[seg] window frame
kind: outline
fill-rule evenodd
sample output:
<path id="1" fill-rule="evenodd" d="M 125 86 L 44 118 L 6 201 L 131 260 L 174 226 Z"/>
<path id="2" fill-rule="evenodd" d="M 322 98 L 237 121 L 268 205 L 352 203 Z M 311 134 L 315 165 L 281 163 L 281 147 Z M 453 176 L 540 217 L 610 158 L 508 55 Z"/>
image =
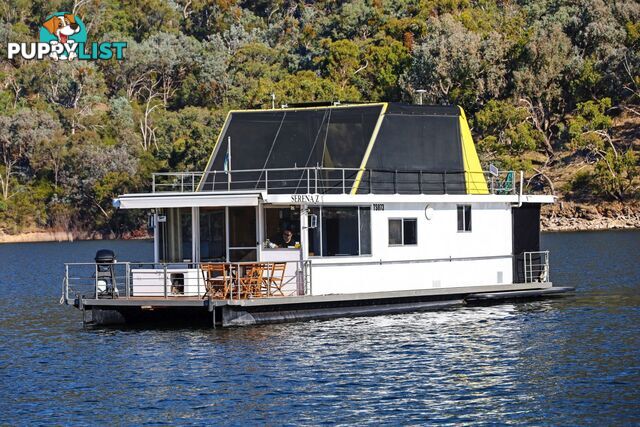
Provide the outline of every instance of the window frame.
<path id="1" fill-rule="evenodd" d="M 457 204 L 456 207 L 456 221 L 457 233 L 471 233 L 473 229 L 472 222 L 473 215 L 472 214 L 472 204 Z M 460 220 L 459 216 L 461 211 L 462 213 L 462 229 L 460 229 Z M 468 210 L 468 219 L 469 217 L 468 225 L 468 229 L 466 229 L 467 221 L 467 208 Z"/>
<path id="2" fill-rule="evenodd" d="M 388 226 L 388 246 L 392 247 L 418 246 L 418 217 L 389 217 L 387 222 Z M 399 244 L 390 244 L 389 227 L 391 221 L 401 221 L 400 237 L 401 243 Z M 415 229 L 416 243 L 405 243 L 404 238 L 405 232 L 404 234 L 405 228 L 405 221 L 411 221 L 415 222 L 416 231 Z"/>
<path id="3" fill-rule="evenodd" d="M 336 258 L 359 257 L 373 257 L 373 245 L 372 232 L 373 222 L 371 217 L 373 210 L 371 204 L 365 204 L 361 205 L 355 205 L 319 206 L 312 206 L 318 209 L 318 234 L 320 255 L 308 255 L 309 258 L 326 258 L 331 259 Z M 323 226 L 324 208 L 346 208 L 348 207 L 353 208 L 353 207 L 357 208 L 357 221 L 358 255 L 324 255 L 324 228 Z M 361 218 L 361 208 L 369 209 L 369 239 L 370 253 L 366 254 L 362 254 L 362 241 Z M 307 229 L 307 233 L 311 231 L 311 229 Z M 308 246 L 307 251 L 310 249 Z"/>

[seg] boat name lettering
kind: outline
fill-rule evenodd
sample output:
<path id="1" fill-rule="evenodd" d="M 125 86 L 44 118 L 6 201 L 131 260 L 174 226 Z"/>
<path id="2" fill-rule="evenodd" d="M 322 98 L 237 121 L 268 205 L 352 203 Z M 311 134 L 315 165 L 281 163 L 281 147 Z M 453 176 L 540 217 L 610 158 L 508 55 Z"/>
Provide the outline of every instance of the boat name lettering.
<path id="1" fill-rule="evenodd" d="M 373 210 L 376 211 L 384 211 L 385 209 L 385 208 L 384 204 L 373 204 Z"/>
<path id="2" fill-rule="evenodd" d="M 300 203 L 304 202 L 311 203 L 320 203 L 320 196 L 319 194 L 313 195 L 315 194 L 303 194 L 299 195 L 292 195 L 291 197 L 291 201 Z"/>

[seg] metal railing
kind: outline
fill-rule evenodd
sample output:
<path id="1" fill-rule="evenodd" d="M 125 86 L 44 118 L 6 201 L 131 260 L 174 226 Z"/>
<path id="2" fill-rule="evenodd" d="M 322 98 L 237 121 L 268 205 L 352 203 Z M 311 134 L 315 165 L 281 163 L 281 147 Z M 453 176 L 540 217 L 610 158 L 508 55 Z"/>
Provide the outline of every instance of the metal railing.
<path id="1" fill-rule="evenodd" d="M 549 271 L 549 251 L 538 251 L 536 252 L 524 252 L 524 279 L 525 283 L 533 283 L 537 282 L 542 283 L 550 282 Z"/>
<path id="2" fill-rule="evenodd" d="M 152 192 L 195 192 L 203 175 L 203 172 L 182 172 L 178 173 L 152 173 Z"/>
<path id="3" fill-rule="evenodd" d="M 405 170 L 383 170 L 347 168 L 306 167 L 304 168 L 287 168 L 255 169 L 224 171 L 212 171 L 205 173 L 188 172 L 182 173 L 154 173 L 152 179 L 152 192 L 193 192 L 198 190 L 200 180 L 204 177 L 200 191 L 211 191 L 258 190 L 273 194 L 350 194 L 355 187 L 358 194 L 466 194 L 469 188 L 475 189 L 474 194 L 517 194 L 521 184 L 515 171 L 505 171 L 494 174 L 487 172 Z"/>
<path id="4" fill-rule="evenodd" d="M 65 273 L 63 281 L 61 304 L 72 304 L 81 299 L 148 299 L 204 298 L 207 294 L 207 288 L 202 266 L 215 263 L 158 263 L 117 262 L 113 263 L 65 263 Z M 281 285 L 282 293 L 278 297 L 310 295 L 312 291 L 311 260 L 304 261 L 288 261 Z M 230 293 L 227 299 L 236 300 L 242 298 L 241 285 L 237 276 L 231 279 Z M 243 271 L 248 265 L 269 263 L 268 260 L 258 262 L 246 262 L 230 263 L 236 271 Z M 276 295 L 267 294 L 259 296 L 265 298 L 276 297 Z"/>

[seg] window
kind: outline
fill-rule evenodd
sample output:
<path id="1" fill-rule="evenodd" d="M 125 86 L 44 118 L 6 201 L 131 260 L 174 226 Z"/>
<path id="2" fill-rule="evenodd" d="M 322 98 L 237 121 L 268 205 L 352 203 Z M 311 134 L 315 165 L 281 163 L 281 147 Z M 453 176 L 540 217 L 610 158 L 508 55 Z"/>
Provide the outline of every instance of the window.
<path id="1" fill-rule="evenodd" d="M 404 218 L 402 219 L 389 219 L 389 246 L 413 245 L 417 244 L 417 218 Z"/>
<path id="2" fill-rule="evenodd" d="M 457 228 L 458 232 L 471 232 L 471 205 L 457 205 Z"/>
<path id="3" fill-rule="evenodd" d="M 314 229 L 309 229 L 309 256 L 354 256 L 371 254 L 371 213 L 369 207 L 323 207 L 310 209 L 310 214 L 319 215 L 318 227 Z"/>
<path id="4" fill-rule="evenodd" d="M 200 210 L 200 262 L 223 261 L 226 259 L 226 233 L 225 212 L 225 208 L 212 208 L 202 207 Z"/>
<path id="5" fill-rule="evenodd" d="M 255 207 L 249 207 L 242 206 L 238 207 L 228 207 L 229 227 L 229 261 L 234 262 L 254 261 L 257 259 L 256 240 L 256 211 Z"/>
<path id="6" fill-rule="evenodd" d="M 264 210 L 265 218 L 265 235 L 263 241 L 265 247 L 276 248 L 285 248 L 299 246 L 300 240 L 300 207 L 288 206 L 286 207 L 269 207 Z M 266 244 L 268 239 L 269 245 Z"/>
<path id="7" fill-rule="evenodd" d="M 158 224 L 159 230 L 160 260 L 163 262 L 180 262 L 192 260 L 192 211 L 190 207 L 185 208 L 171 208 L 159 211 L 159 215 L 165 217 L 165 221 Z"/>

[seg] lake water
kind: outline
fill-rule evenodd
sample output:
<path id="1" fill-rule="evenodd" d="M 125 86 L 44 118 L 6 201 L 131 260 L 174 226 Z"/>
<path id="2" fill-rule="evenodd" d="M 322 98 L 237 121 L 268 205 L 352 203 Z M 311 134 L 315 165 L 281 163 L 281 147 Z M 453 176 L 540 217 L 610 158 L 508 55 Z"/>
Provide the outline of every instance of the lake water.
<path id="1" fill-rule="evenodd" d="M 543 234 L 543 246 L 551 250 L 551 277 L 557 285 L 578 287 L 575 296 L 552 300 L 436 312 L 225 329 L 189 329 L 83 328 L 79 310 L 58 305 L 64 261 L 90 261 L 99 247 L 115 248 L 119 259 L 150 260 L 152 243 L 139 241 L 20 244 L 0 245 L 0 424 L 364 424 L 457 424 L 613 425 L 640 424 L 640 231 Z"/>

